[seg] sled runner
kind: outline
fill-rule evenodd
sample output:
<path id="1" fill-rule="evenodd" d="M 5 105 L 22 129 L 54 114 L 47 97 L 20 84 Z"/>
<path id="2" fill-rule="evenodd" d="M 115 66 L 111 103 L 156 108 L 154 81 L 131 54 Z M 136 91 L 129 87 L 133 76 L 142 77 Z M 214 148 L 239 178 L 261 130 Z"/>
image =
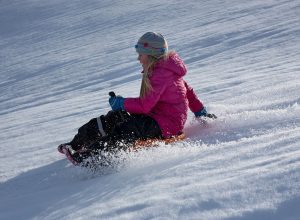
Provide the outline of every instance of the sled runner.
<path id="1" fill-rule="evenodd" d="M 175 142 L 184 140 L 186 137 L 184 133 L 180 133 L 182 134 L 172 136 L 168 138 L 162 139 L 153 139 L 139 140 L 135 141 L 133 148 L 133 150 L 136 150 L 148 147 L 152 147 L 158 145 L 159 143 L 168 144 L 173 143 Z"/>

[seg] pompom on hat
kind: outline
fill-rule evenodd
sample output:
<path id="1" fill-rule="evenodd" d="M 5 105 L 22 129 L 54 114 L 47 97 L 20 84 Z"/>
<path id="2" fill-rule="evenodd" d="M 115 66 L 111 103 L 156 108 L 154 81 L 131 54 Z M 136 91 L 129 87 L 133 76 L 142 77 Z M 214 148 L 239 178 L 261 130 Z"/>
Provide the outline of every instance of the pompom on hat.
<path id="1" fill-rule="evenodd" d="M 141 37 L 140 38 L 135 46 L 136 50 L 137 53 L 141 54 L 145 54 L 150 55 L 156 58 L 160 58 L 160 57 L 168 52 L 168 46 L 167 42 L 163 36 L 159 33 L 153 32 L 147 32 Z"/>

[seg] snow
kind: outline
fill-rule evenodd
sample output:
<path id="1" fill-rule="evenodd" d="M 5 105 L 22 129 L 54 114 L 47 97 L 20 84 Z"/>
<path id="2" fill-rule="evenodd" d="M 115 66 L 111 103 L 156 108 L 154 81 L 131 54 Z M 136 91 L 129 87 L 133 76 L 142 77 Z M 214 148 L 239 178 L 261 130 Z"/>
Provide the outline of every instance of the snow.
<path id="1" fill-rule="evenodd" d="M 139 1 L 119 0 L 109 1 L 13 0 L 0 2 L 0 95 L 0 165 L 0 219 L 209 219 L 244 220 L 253 219 L 300 220 L 300 61 L 300 2 L 296 0 L 238 1 Z M 108 111 L 108 92 L 112 90 L 125 97 L 138 95 L 140 82 L 140 68 L 134 48 L 137 38 L 147 31 L 159 31 L 168 39 L 169 47 L 176 50 L 185 61 L 190 71 L 185 78 L 193 87 L 210 112 L 217 114 L 218 120 L 194 120 L 191 111 L 185 130 L 188 140 L 143 151 L 118 154 L 116 168 L 92 173 L 85 169 L 72 166 L 65 158 L 56 151 L 56 146 L 71 139 L 79 126 L 91 119 Z"/>

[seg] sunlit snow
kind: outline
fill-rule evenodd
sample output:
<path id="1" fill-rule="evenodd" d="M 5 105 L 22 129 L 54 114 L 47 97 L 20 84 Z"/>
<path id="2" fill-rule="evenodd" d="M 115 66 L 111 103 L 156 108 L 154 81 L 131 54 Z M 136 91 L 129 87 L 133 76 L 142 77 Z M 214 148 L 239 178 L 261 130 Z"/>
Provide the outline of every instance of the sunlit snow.
<path id="1" fill-rule="evenodd" d="M 253 1 L 157 1 L 103 0 L 99 1 L 43 0 L 10 0 L 0 2 L 0 215 L 0 219 L 152 219 L 247 220 L 251 219 L 300 220 L 300 24 L 300 2 L 279 0 Z M 72 166 L 56 149 L 57 145 L 70 140 L 80 126 L 89 120 L 109 111 L 108 92 L 113 91 L 125 97 L 138 97 L 141 77 L 140 68 L 134 46 L 139 37 L 147 31 L 161 32 L 167 39 L 170 49 L 176 50 L 187 64 L 189 70 L 186 79 L 210 111 L 218 116 L 218 120 L 195 120 L 191 111 L 184 131 L 188 137 L 186 141 L 131 153 L 120 153 L 116 159 L 116 167 L 93 173 L 85 169 Z"/>

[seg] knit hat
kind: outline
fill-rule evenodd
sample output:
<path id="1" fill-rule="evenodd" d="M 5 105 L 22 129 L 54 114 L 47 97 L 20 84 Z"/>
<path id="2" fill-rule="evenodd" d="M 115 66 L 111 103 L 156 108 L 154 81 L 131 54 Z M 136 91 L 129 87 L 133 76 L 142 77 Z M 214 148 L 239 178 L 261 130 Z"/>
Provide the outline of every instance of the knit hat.
<path id="1" fill-rule="evenodd" d="M 135 45 L 136 51 L 137 53 L 141 54 L 145 54 L 150 55 L 156 58 L 158 58 L 167 53 L 168 49 L 168 45 L 167 42 L 163 36 L 159 33 L 153 32 L 147 32 L 139 39 L 137 44 Z"/>

